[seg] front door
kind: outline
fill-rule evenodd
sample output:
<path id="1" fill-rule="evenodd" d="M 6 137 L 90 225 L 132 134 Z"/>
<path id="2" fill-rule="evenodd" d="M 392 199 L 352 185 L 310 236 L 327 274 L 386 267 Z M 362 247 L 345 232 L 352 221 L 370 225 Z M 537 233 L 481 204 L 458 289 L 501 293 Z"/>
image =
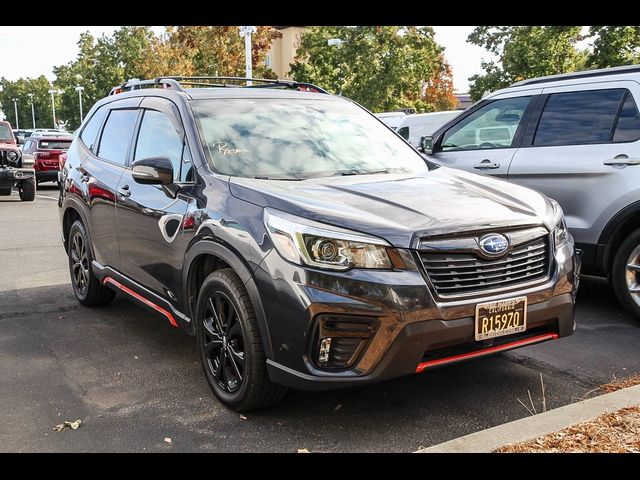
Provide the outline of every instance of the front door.
<path id="1" fill-rule="evenodd" d="M 564 210 L 568 227 L 578 243 L 596 245 L 606 223 L 623 207 L 638 200 L 640 180 L 640 115 L 637 104 L 640 99 L 640 86 L 635 82 L 622 82 L 618 81 L 550 88 L 545 88 L 541 99 L 544 104 L 536 129 L 527 129 L 532 134 L 523 140 L 523 144 L 514 157 L 508 175 L 510 181 L 536 189 L 557 200 Z"/>
<path id="2" fill-rule="evenodd" d="M 510 163 L 524 131 L 525 121 L 538 89 L 506 98 L 497 97 L 491 100 L 453 125 L 442 134 L 436 143 L 434 153 L 429 158 L 435 162 L 445 166 L 462 169 L 473 173 L 488 174 L 506 179 Z"/>
<path id="3" fill-rule="evenodd" d="M 174 182 L 181 187 L 177 195 L 172 194 L 170 190 L 163 186 L 138 184 L 133 178 L 130 169 L 125 170 L 120 180 L 117 195 L 118 236 L 122 261 L 121 272 L 172 302 L 180 298 L 181 276 L 184 252 L 193 233 L 186 235 L 183 230 L 184 220 L 192 200 L 189 195 L 192 175 L 189 151 L 184 139 L 184 132 L 179 118 L 167 100 L 155 98 L 142 101 L 143 113 L 132 158 L 134 162 L 144 158 L 165 157 L 172 161 L 174 172 Z"/>

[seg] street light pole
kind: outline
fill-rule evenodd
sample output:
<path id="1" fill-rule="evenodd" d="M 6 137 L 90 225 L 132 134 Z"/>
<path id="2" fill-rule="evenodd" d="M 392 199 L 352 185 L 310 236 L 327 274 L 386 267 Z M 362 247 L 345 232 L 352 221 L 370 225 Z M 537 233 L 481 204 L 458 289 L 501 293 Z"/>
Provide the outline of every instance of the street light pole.
<path id="1" fill-rule="evenodd" d="M 35 119 L 35 114 L 33 98 L 34 94 L 33 93 L 29 93 L 28 95 L 30 99 L 31 103 L 32 121 L 32 128 L 34 129 L 36 128 Z"/>
<path id="2" fill-rule="evenodd" d="M 79 97 L 80 119 L 80 123 L 82 123 L 83 119 L 83 111 L 82 96 L 82 92 L 84 89 L 84 87 L 79 85 L 75 87 L 75 89 L 78 93 Z"/>
<path id="3" fill-rule="evenodd" d="M 252 71 L 251 36 L 257 30 L 255 26 L 240 26 L 240 36 L 245 38 L 245 50 L 246 78 L 252 78 Z M 252 81 L 247 81 L 247 85 L 250 86 L 252 85 Z"/>
<path id="4" fill-rule="evenodd" d="M 51 94 L 52 112 L 53 124 L 53 128 L 56 129 L 56 119 L 55 106 L 55 102 L 54 95 L 59 92 L 55 89 L 51 89 L 47 92 Z"/>
<path id="5" fill-rule="evenodd" d="M 13 98 L 15 112 L 16 124 L 16 129 L 19 129 L 18 108 L 17 110 L 17 98 Z"/>

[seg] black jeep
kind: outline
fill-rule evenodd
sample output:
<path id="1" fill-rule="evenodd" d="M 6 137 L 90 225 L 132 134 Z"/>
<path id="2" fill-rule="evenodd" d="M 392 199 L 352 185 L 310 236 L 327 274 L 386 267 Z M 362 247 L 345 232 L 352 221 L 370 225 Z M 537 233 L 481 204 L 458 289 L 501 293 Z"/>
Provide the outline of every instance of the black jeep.
<path id="1" fill-rule="evenodd" d="M 0 196 L 7 196 L 11 194 L 12 188 L 17 185 L 21 201 L 33 201 L 35 197 L 36 186 L 34 164 L 35 160 L 33 156 L 28 154 L 23 154 L 16 144 L 11 128 L 7 122 L 0 122 Z"/>

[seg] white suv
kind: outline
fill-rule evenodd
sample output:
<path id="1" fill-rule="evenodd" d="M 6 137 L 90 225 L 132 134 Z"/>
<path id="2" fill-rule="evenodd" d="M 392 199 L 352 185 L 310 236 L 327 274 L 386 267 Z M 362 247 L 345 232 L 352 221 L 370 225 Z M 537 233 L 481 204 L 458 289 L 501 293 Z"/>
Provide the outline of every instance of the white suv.
<path id="1" fill-rule="evenodd" d="M 536 189 L 557 200 L 564 210 L 568 226 L 583 254 L 583 273 L 608 276 L 620 301 L 640 320 L 640 111 L 640 66 L 631 66 L 581 72 L 524 80 L 487 96 L 441 128 L 431 136 L 422 138 L 422 148 L 432 162 L 473 172 L 488 174 Z"/>

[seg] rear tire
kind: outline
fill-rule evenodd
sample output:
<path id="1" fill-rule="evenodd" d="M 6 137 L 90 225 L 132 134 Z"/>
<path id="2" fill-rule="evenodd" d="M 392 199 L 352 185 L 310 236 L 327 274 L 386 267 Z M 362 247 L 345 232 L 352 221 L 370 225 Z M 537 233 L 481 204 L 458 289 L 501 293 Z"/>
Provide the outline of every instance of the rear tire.
<path id="1" fill-rule="evenodd" d="M 35 198 L 36 186 L 36 182 L 33 178 L 28 180 L 23 180 L 19 187 L 19 194 L 21 201 L 33 201 Z"/>
<path id="2" fill-rule="evenodd" d="M 72 288 L 77 299 L 82 305 L 89 306 L 96 306 L 108 304 L 115 298 L 115 292 L 107 287 L 101 284 L 92 271 L 92 257 L 89 237 L 81 221 L 77 219 L 72 226 L 69 233 L 68 243 L 68 252 L 69 266 Z"/>
<path id="3" fill-rule="evenodd" d="M 637 229 L 627 236 L 618 248 L 611 269 L 610 280 L 617 296 L 620 302 L 633 316 L 636 320 L 640 321 L 640 229 Z"/>
<path id="4" fill-rule="evenodd" d="M 0 188 L 0 196 L 7 196 L 11 195 L 12 191 L 12 188 L 10 187 L 4 187 Z"/>
<path id="5" fill-rule="evenodd" d="M 214 272 L 205 279 L 199 293 L 195 318 L 196 339 L 202 366 L 207 380 L 218 400 L 228 407 L 236 411 L 248 411 L 266 407 L 279 401 L 286 392 L 286 388 L 272 383 L 269 378 L 266 367 L 266 357 L 254 310 L 244 284 L 232 269 L 226 268 Z"/>

